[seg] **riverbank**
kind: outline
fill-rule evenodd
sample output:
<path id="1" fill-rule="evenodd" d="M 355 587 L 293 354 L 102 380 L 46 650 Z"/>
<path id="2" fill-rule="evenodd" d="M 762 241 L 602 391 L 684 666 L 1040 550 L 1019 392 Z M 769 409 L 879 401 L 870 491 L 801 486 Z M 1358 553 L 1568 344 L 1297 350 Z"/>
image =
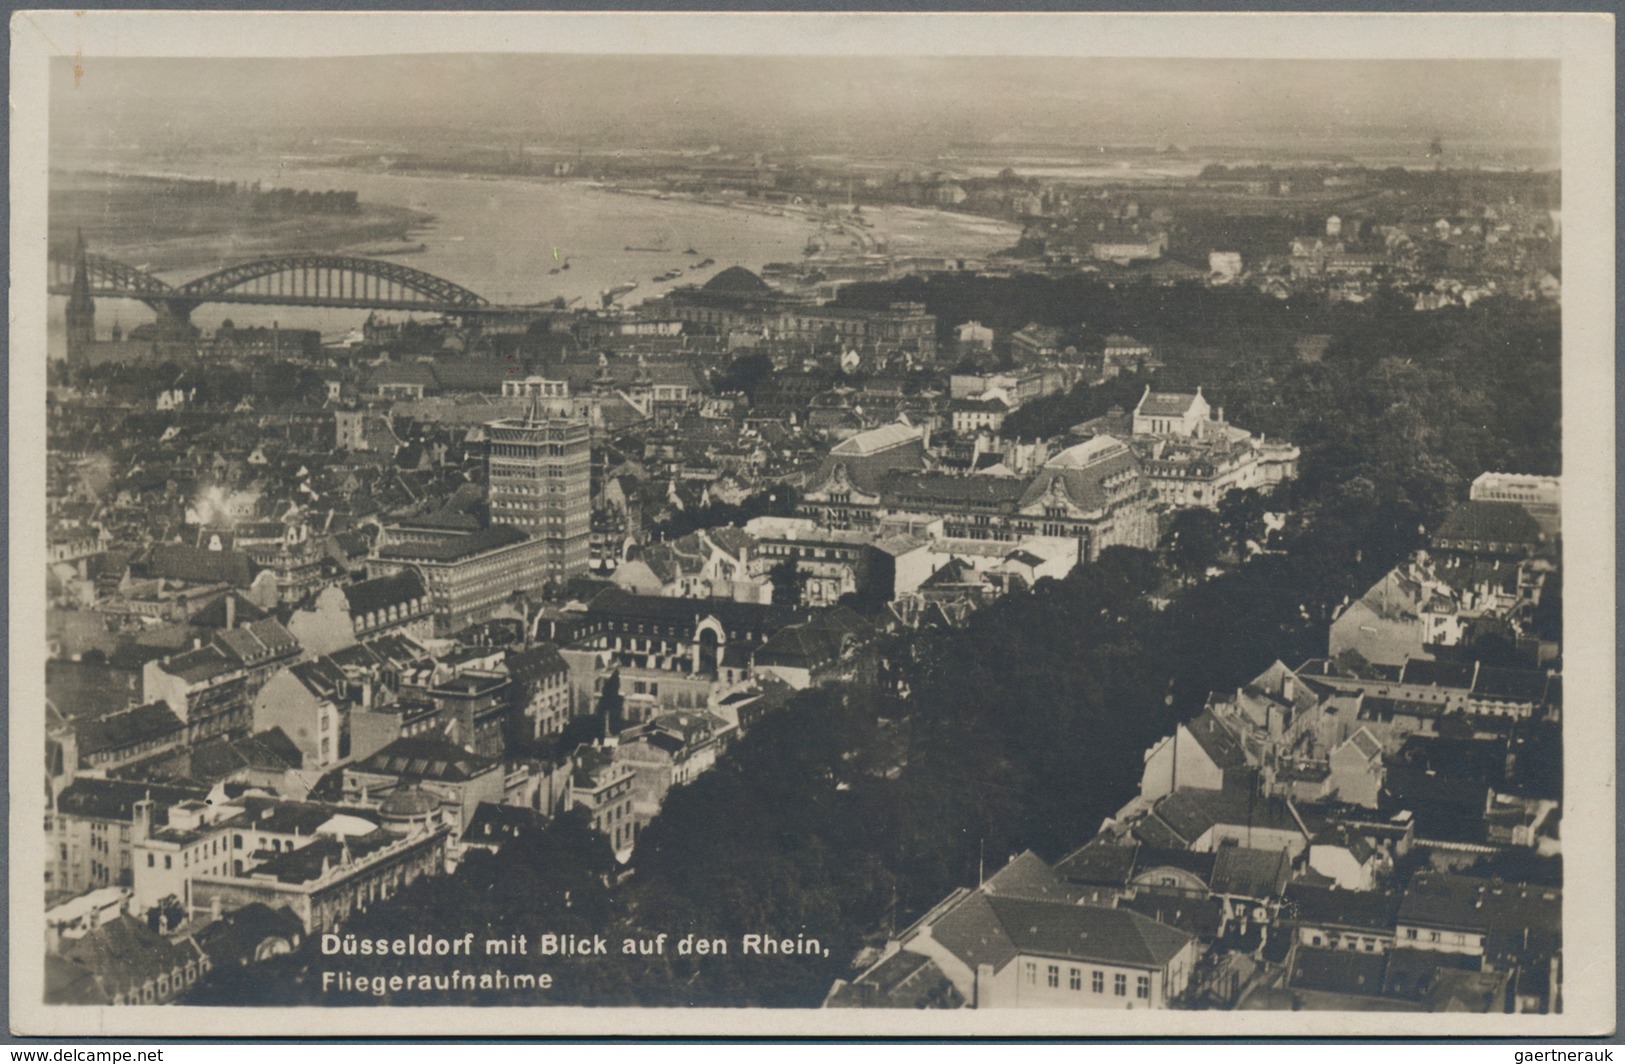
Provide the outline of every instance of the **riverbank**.
<path id="1" fill-rule="evenodd" d="M 417 238 L 436 221 L 432 213 L 407 207 L 360 200 L 351 211 L 325 210 L 268 202 L 265 195 L 192 193 L 184 178 L 169 175 L 53 170 L 49 195 L 49 237 L 52 247 L 70 247 L 79 232 L 93 251 L 157 273 L 207 269 L 233 262 L 297 250 L 335 252 L 371 247 L 405 248 L 423 246 Z"/>

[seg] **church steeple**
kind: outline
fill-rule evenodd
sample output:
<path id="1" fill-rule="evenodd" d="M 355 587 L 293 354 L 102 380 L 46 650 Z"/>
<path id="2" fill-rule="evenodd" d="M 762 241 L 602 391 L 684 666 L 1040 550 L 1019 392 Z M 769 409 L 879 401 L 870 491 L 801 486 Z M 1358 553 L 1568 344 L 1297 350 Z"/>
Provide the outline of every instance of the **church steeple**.
<path id="1" fill-rule="evenodd" d="M 88 354 L 95 341 L 95 307 L 89 280 L 87 254 L 84 238 L 81 230 L 77 236 L 75 259 L 75 270 L 65 314 L 67 354 L 70 361 Z"/>

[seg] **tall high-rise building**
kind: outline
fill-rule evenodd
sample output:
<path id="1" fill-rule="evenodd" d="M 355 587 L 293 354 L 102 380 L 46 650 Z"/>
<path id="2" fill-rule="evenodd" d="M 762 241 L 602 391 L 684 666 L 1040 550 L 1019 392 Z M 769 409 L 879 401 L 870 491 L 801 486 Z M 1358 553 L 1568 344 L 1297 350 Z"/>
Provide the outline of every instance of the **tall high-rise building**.
<path id="1" fill-rule="evenodd" d="M 487 472 L 491 523 L 513 525 L 546 544 L 549 576 L 562 581 L 588 571 L 591 528 L 590 499 L 590 429 L 587 420 L 547 414 L 539 399 L 525 416 L 499 420 L 488 424 Z"/>
<path id="2" fill-rule="evenodd" d="M 88 354 L 96 339 L 94 322 L 95 314 L 94 300 L 90 290 L 86 246 L 81 232 L 77 241 L 74 276 L 65 314 L 66 324 L 66 353 L 71 362 Z"/>

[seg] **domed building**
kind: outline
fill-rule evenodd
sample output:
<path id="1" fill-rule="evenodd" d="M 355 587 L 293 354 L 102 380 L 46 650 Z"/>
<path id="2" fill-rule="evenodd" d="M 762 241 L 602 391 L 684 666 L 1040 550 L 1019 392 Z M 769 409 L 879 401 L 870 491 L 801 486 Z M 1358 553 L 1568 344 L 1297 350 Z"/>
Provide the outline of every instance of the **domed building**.
<path id="1" fill-rule="evenodd" d="M 733 266 L 719 272 L 701 286 L 682 287 L 669 292 L 666 299 L 674 316 L 685 323 L 709 326 L 722 333 L 738 330 L 759 332 L 778 317 L 782 309 L 799 304 L 799 300 L 775 290 L 754 272 L 741 266 Z"/>
<path id="2" fill-rule="evenodd" d="M 436 826 L 440 818 L 442 797 L 417 783 L 404 782 L 381 802 L 378 813 L 382 826 L 388 830 L 410 834 L 420 829 L 426 831 Z"/>
<path id="3" fill-rule="evenodd" d="M 741 266 L 732 266 L 711 277 L 700 289 L 705 292 L 741 296 L 750 296 L 775 295 L 775 291 L 757 274 Z"/>
<path id="4" fill-rule="evenodd" d="M 936 320 L 921 303 L 897 302 L 884 309 L 818 304 L 807 297 L 781 292 L 745 267 L 736 266 L 723 270 L 700 287 L 674 289 L 666 298 L 672 315 L 687 325 L 704 326 L 720 334 L 740 333 L 832 345 L 861 352 L 902 352 L 929 361 L 935 358 Z"/>

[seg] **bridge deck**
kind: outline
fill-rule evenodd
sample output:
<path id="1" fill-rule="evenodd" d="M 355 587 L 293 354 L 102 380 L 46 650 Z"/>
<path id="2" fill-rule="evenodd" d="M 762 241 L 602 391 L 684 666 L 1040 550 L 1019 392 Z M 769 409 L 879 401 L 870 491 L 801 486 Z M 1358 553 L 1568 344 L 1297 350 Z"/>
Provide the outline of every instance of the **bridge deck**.
<path id="1" fill-rule="evenodd" d="M 92 297 L 99 299 L 120 299 L 156 303 L 160 302 L 196 305 L 222 303 L 342 309 L 383 310 L 464 316 L 475 315 L 496 315 L 545 309 L 545 305 L 517 305 L 438 303 L 416 300 L 369 299 L 357 297 L 332 297 L 258 294 L 229 292 L 204 295 L 191 295 L 177 291 L 162 293 L 141 293 L 128 290 L 93 286 L 90 290 Z M 48 287 L 49 294 L 57 296 L 71 295 L 71 284 L 53 284 Z"/>

